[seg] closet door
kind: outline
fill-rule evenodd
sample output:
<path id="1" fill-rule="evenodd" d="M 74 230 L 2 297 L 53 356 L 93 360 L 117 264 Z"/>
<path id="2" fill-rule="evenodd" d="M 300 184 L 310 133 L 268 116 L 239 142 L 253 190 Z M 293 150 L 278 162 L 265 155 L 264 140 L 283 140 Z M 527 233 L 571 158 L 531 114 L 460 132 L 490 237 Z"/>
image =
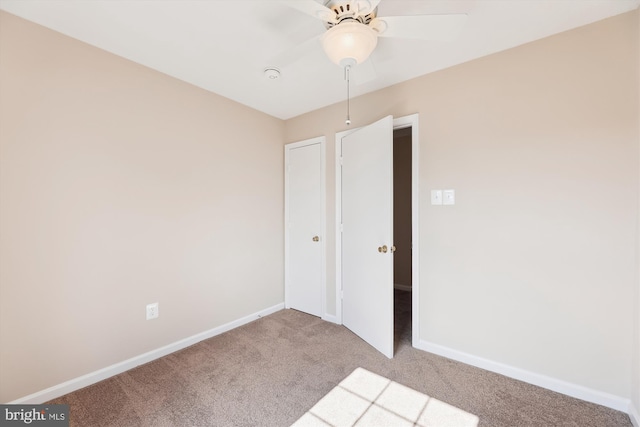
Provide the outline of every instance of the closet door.
<path id="1" fill-rule="evenodd" d="M 325 251 L 324 218 L 324 137 L 285 145 L 285 306 L 321 317 L 324 310 L 324 255 Z"/>

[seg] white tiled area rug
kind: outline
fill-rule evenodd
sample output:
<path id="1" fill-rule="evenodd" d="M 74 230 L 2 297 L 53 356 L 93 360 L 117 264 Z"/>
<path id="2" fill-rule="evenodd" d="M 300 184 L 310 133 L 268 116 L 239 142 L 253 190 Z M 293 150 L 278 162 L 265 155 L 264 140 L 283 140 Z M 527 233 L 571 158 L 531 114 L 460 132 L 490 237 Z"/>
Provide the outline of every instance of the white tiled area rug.
<path id="1" fill-rule="evenodd" d="M 357 368 L 298 420 L 291 427 L 345 427 L 349 426 L 368 427 L 393 427 L 397 426 L 438 427 L 476 427 L 479 419 L 474 415 L 361 368 Z"/>

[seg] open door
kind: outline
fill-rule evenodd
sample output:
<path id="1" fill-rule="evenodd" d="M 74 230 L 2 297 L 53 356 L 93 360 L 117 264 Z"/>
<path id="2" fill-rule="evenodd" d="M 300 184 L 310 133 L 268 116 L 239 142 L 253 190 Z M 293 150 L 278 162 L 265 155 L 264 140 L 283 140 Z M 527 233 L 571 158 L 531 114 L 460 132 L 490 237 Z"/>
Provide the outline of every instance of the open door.
<path id="1" fill-rule="evenodd" d="M 393 306 L 393 116 L 388 116 L 342 138 L 341 166 L 342 276 L 342 314 L 343 324 L 387 357 L 392 358 L 394 349 Z"/>

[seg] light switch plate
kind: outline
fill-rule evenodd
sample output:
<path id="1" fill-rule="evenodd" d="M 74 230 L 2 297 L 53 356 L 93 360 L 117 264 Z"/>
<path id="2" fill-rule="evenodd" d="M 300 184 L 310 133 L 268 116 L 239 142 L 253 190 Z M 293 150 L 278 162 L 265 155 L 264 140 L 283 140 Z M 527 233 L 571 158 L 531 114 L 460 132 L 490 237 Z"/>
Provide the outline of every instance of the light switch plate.
<path id="1" fill-rule="evenodd" d="M 442 190 L 431 190 L 431 204 L 434 205 L 442 205 L 443 203 Z"/>
<path id="2" fill-rule="evenodd" d="M 451 189 L 447 189 L 449 190 L 443 190 L 443 204 L 446 205 L 455 205 L 455 190 Z"/>

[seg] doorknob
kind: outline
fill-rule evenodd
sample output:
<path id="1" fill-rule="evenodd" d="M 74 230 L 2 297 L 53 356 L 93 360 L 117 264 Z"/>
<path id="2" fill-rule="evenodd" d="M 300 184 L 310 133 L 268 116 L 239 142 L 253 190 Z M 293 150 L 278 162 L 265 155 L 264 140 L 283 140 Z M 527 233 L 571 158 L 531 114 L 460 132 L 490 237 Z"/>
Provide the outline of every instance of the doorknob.
<path id="1" fill-rule="evenodd" d="M 397 246 L 393 245 L 391 247 L 391 251 L 393 254 L 396 250 L 396 247 Z"/>
<path id="2" fill-rule="evenodd" d="M 315 236 L 311 239 L 315 242 L 318 242 L 319 240 L 319 236 Z"/>
<path id="3" fill-rule="evenodd" d="M 388 249 L 386 245 L 382 245 L 384 246 L 378 247 L 378 251 L 381 253 L 387 253 Z"/>

